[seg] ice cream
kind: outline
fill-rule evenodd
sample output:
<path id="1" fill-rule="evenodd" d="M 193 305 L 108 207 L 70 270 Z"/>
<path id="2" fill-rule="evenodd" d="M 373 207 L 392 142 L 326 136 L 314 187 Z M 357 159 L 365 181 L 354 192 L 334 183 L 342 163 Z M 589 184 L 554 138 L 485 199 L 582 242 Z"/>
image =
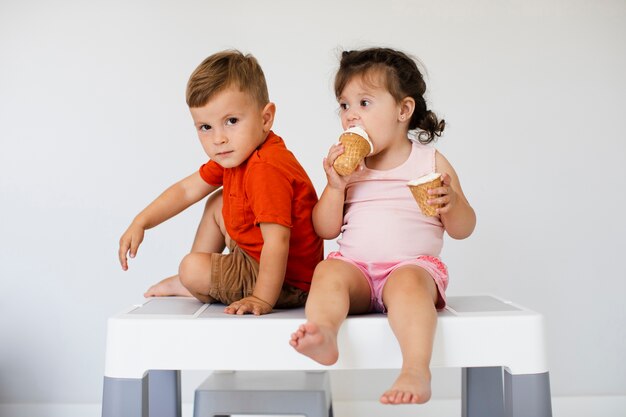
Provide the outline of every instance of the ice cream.
<path id="1" fill-rule="evenodd" d="M 415 180 L 409 181 L 407 185 L 411 191 L 423 214 L 429 216 L 437 216 L 436 209 L 442 206 L 437 204 L 431 205 L 426 202 L 435 197 L 428 194 L 428 189 L 437 188 L 442 185 L 441 177 L 441 173 L 430 173 Z"/>
<path id="2" fill-rule="evenodd" d="M 351 174 L 357 167 L 361 161 L 368 155 L 373 152 L 373 146 L 367 133 L 360 127 L 356 126 L 348 129 L 341 134 L 339 141 L 343 144 L 344 152 L 335 161 L 333 165 L 337 173 L 343 176 Z"/>

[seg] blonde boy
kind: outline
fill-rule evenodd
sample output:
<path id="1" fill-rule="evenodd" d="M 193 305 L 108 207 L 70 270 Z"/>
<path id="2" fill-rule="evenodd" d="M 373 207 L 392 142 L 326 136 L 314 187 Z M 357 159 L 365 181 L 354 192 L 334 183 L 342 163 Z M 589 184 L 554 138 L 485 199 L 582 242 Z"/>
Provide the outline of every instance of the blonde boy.
<path id="1" fill-rule="evenodd" d="M 209 197 L 190 253 L 184 257 L 179 267 L 179 274 L 167 278 L 149 288 L 145 296 L 191 295 L 204 302 L 218 301 L 227 305 L 225 312 L 231 314 L 267 314 L 275 307 L 287 308 L 304 305 L 314 269 L 323 256 L 322 240 L 315 234 L 311 219 L 312 208 L 317 203 L 317 195 L 309 178 L 292 153 L 288 151 L 282 139 L 271 131 L 275 114 L 275 106 L 269 99 L 263 71 L 254 57 L 235 51 L 223 51 L 206 58 L 192 74 L 187 85 L 187 101 L 202 147 L 210 159 L 197 171 L 168 188 L 136 217 L 120 239 L 119 257 L 123 270 L 128 268 L 127 255 L 133 258 L 147 230 L 174 216 L 205 197 Z M 222 254 L 225 247 L 229 248 L 229 254 Z"/>

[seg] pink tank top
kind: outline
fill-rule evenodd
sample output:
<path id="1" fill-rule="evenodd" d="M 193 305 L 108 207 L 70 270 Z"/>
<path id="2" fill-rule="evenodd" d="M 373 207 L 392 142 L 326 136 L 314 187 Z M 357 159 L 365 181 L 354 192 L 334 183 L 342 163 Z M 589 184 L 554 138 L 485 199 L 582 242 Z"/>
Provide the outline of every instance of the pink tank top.
<path id="1" fill-rule="evenodd" d="M 421 255 L 439 256 L 443 245 L 443 233 L 444 229 L 439 217 L 429 217 L 422 214 L 406 183 L 421 176 L 435 171 L 435 147 L 412 142 L 412 148 L 409 158 L 401 165 L 390 170 L 382 171 L 365 168 L 365 172 L 357 180 L 349 182 L 346 188 L 346 198 L 344 206 L 344 220 L 341 237 L 338 241 L 340 253 L 344 256 L 360 262 L 396 262 L 415 258 Z"/>

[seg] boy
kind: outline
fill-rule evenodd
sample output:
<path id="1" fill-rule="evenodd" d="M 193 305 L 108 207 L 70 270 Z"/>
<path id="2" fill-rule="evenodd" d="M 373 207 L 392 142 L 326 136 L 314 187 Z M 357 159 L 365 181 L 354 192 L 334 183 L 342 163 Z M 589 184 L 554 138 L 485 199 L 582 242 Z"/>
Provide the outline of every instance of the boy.
<path id="1" fill-rule="evenodd" d="M 145 296 L 192 295 L 204 303 L 218 301 L 227 305 L 225 312 L 229 314 L 267 314 L 275 307 L 290 308 L 304 305 L 314 268 L 323 256 L 323 241 L 315 234 L 311 219 L 312 208 L 317 202 L 316 192 L 307 174 L 281 139 L 271 131 L 275 113 L 275 105 L 269 101 L 264 74 L 255 58 L 236 51 L 223 51 L 206 58 L 192 74 L 187 85 L 186 99 L 202 146 L 210 159 L 196 172 L 168 188 L 138 215 L 120 239 L 119 257 L 123 270 L 128 270 L 127 254 L 134 258 L 146 230 L 174 216 L 210 194 L 191 251 L 181 262 L 178 275 L 167 278 L 153 286 L 146 292 Z M 225 246 L 229 248 L 229 254 L 221 254 Z"/>

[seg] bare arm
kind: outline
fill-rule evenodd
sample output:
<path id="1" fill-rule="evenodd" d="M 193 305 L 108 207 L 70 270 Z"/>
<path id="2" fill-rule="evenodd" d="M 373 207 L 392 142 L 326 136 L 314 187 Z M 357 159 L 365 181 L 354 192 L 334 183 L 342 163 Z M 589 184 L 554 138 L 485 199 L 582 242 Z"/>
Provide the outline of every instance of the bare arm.
<path id="1" fill-rule="evenodd" d="M 313 209 L 312 219 L 314 228 L 319 237 L 326 239 L 333 239 L 339 235 L 343 224 L 343 220 L 345 196 L 345 191 L 348 179 L 354 175 L 358 175 L 363 167 L 363 162 L 355 172 L 349 176 L 340 176 L 334 169 L 333 164 L 335 160 L 344 150 L 342 144 L 336 144 L 330 147 L 328 156 L 323 161 L 323 165 L 327 178 L 327 184 L 318 202 Z"/>
<path id="2" fill-rule="evenodd" d="M 339 235 L 343 224 L 343 206 L 345 198 L 345 190 L 334 188 L 327 184 L 318 202 L 314 207 L 312 215 L 313 226 L 318 236 L 324 239 L 333 239 Z"/>
<path id="3" fill-rule="evenodd" d="M 261 231 L 264 241 L 259 264 L 259 273 L 252 296 L 246 297 L 226 307 L 225 312 L 229 314 L 239 314 L 252 313 L 256 315 L 260 315 L 270 313 L 279 297 L 284 280 L 289 252 L 289 242 L 291 230 L 287 227 L 273 223 L 260 223 Z"/>
<path id="4" fill-rule="evenodd" d="M 436 161 L 437 171 L 442 173 L 442 177 L 443 183 L 442 187 L 429 191 L 433 198 L 431 202 L 437 204 L 443 204 L 442 208 L 438 209 L 443 224 L 449 236 L 455 239 L 464 239 L 471 235 L 476 225 L 476 215 L 465 196 L 462 190 L 459 179 L 455 171 L 447 159 L 437 151 L 436 156 Z"/>
<path id="5" fill-rule="evenodd" d="M 120 239 L 118 255 L 123 270 L 128 270 L 127 254 L 132 258 L 136 256 L 137 250 L 143 239 L 145 230 L 152 228 L 176 215 L 217 189 L 218 187 L 207 184 L 200 176 L 198 172 L 194 173 L 171 186 L 160 195 L 142 211 L 138 214 Z"/>

